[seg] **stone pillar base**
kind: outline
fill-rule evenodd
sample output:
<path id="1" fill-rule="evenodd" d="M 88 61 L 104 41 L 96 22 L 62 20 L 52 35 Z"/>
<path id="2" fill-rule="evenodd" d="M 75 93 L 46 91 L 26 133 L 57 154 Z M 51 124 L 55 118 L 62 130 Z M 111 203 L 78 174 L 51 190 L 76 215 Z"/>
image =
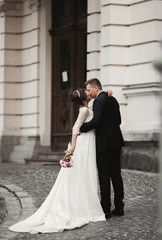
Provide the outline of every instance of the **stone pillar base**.
<path id="1" fill-rule="evenodd" d="M 136 133 L 138 134 L 129 134 L 129 137 L 127 135 L 127 139 L 129 138 L 129 141 L 125 140 L 125 147 L 122 148 L 121 163 L 122 168 L 127 169 L 139 170 L 144 171 L 155 172 L 159 172 L 159 134 L 157 133 L 140 134 Z"/>
<path id="2" fill-rule="evenodd" d="M 49 146 L 41 146 L 40 141 L 40 137 L 38 136 L 1 136 L 0 141 L 0 162 L 5 162 L 5 163 L 9 162 L 16 163 L 24 163 L 24 158 L 30 158 L 34 156 L 35 157 L 41 152 L 46 152 L 50 150 L 52 148 Z"/>

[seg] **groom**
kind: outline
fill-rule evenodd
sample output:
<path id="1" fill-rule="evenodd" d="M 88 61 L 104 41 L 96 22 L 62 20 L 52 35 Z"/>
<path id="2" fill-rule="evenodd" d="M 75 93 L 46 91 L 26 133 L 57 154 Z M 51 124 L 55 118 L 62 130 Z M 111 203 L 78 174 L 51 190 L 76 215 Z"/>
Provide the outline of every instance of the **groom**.
<path id="1" fill-rule="evenodd" d="M 123 182 L 121 174 L 121 167 L 120 163 L 121 147 L 124 146 L 124 142 L 120 128 L 121 118 L 119 109 L 119 105 L 116 99 L 112 96 L 108 97 L 107 93 L 102 90 L 102 85 L 98 79 L 94 78 L 89 80 L 85 84 L 86 88 L 91 98 L 95 98 L 93 105 L 93 111 L 94 115 L 92 120 L 83 124 L 80 128 L 81 132 L 86 132 L 90 130 L 95 129 L 96 133 L 96 142 L 97 164 L 99 177 L 101 196 L 101 204 L 106 218 L 110 218 L 112 213 L 113 215 L 122 216 L 124 215 L 124 205 L 123 201 L 124 197 L 124 191 Z M 110 179 L 113 185 L 114 193 L 114 202 L 115 208 L 111 213 L 111 186 Z"/>

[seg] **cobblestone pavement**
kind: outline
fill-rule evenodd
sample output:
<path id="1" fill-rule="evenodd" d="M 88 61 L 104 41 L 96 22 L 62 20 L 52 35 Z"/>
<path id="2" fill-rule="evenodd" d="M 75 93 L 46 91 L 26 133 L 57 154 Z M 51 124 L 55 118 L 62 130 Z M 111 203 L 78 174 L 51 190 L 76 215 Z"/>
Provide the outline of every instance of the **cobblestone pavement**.
<path id="1" fill-rule="evenodd" d="M 120 240 L 152 240 L 157 238 L 157 233 L 159 221 L 158 220 L 158 197 L 159 175 L 154 173 L 150 173 L 127 170 L 122 170 L 125 189 L 125 215 L 122 217 L 113 217 L 109 220 L 105 222 L 91 223 L 81 228 L 70 231 L 65 231 L 61 233 L 39 234 L 31 235 L 27 233 L 14 233 L 8 230 L 8 226 L 9 226 L 17 222 L 20 218 L 23 219 L 31 215 L 42 203 L 46 197 L 54 183 L 60 168 L 59 166 L 48 166 L 44 167 L 38 166 L 25 166 L 17 167 L 11 166 L 13 167 L 2 167 L 0 170 L 0 191 L 6 202 L 8 212 L 0 226 L 0 240 L 6 240 L 10 239 L 19 240 L 31 239 L 33 240 L 37 239 L 44 240 L 80 240 Z"/>

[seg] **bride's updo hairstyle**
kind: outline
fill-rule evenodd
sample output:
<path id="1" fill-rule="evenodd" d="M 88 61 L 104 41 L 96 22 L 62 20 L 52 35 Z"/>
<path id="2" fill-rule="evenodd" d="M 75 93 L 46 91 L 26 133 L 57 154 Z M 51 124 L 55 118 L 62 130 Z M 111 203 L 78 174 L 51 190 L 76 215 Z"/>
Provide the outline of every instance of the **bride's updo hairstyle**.
<path id="1" fill-rule="evenodd" d="M 87 97 L 85 91 L 85 89 L 81 88 L 82 89 L 78 89 L 74 91 L 70 94 L 70 100 L 74 103 L 78 105 L 83 106 L 84 105 L 84 101 L 85 101 Z"/>

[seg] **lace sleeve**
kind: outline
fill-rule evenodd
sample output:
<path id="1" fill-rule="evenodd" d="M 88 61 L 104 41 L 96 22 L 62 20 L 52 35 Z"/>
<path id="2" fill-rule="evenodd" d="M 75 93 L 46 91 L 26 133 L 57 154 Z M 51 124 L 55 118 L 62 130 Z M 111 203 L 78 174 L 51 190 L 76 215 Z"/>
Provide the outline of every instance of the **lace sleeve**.
<path id="1" fill-rule="evenodd" d="M 72 129 L 72 134 L 80 134 L 80 128 L 82 124 L 83 124 L 87 117 L 89 112 L 89 109 L 86 107 L 81 107 L 79 110 L 79 114 L 77 119 Z"/>

